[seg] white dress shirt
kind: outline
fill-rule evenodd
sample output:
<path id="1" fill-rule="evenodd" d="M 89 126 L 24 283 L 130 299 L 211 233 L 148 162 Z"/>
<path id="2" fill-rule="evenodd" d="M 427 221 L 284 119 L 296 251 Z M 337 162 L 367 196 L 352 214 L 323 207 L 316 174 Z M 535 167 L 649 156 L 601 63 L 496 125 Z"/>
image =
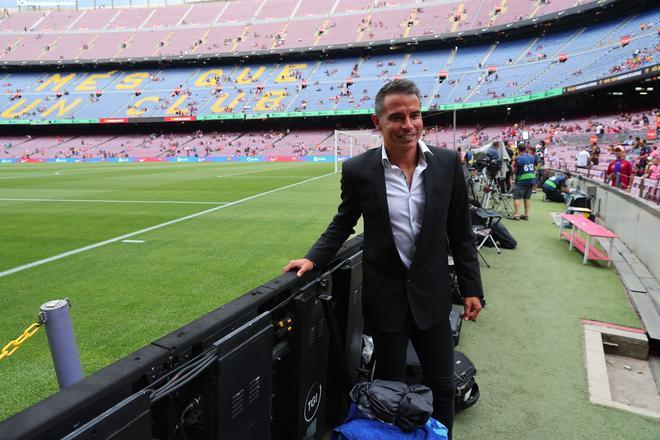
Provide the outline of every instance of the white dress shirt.
<path id="1" fill-rule="evenodd" d="M 387 199 L 390 221 L 396 246 L 402 262 L 409 268 L 414 257 L 417 239 L 421 229 L 425 206 L 424 171 L 428 165 L 424 153 L 431 151 L 422 141 L 418 141 L 419 151 L 419 160 L 413 174 L 411 184 L 409 189 L 404 171 L 390 162 L 385 148 L 382 146 L 382 160 L 384 171 Z"/>

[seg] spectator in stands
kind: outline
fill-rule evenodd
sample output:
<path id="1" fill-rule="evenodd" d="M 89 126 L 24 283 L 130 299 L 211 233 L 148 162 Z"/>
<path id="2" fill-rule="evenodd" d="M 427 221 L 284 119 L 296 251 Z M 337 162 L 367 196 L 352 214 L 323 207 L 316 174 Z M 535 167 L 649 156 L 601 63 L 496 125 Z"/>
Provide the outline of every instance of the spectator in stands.
<path id="1" fill-rule="evenodd" d="M 638 135 L 635 139 L 631 152 L 631 154 L 635 156 L 639 155 L 643 144 L 641 139 Z"/>
<path id="2" fill-rule="evenodd" d="M 514 215 L 509 219 L 516 220 L 528 220 L 530 212 L 530 199 L 532 194 L 533 188 L 536 183 L 537 163 L 536 157 L 527 153 L 527 148 L 524 144 L 518 145 L 519 155 L 513 162 L 513 170 L 516 180 L 513 196 L 514 200 Z M 520 208 L 521 200 L 524 200 L 524 215 L 520 215 Z"/>
<path id="3" fill-rule="evenodd" d="M 649 164 L 649 159 L 651 151 L 647 145 L 645 140 L 642 140 L 641 145 L 638 156 L 635 160 L 635 175 L 639 177 L 644 175 Z"/>
<path id="4" fill-rule="evenodd" d="M 542 186 L 542 189 L 547 199 L 555 202 L 559 202 L 564 203 L 569 192 L 569 189 L 566 183 L 571 176 L 569 173 L 564 174 L 559 174 L 552 176 L 545 180 Z"/>
<path id="5" fill-rule="evenodd" d="M 591 154 L 590 156 L 591 160 L 591 164 L 597 166 L 599 163 L 599 159 L 601 151 L 597 143 L 593 143 L 591 147 Z"/>
<path id="6" fill-rule="evenodd" d="M 585 147 L 578 153 L 577 157 L 577 161 L 576 164 L 577 168 L 588 168 L 590 164 L 590 160 L 591 158 L 590 154 L 587 150 L 587 147 Z"/>
<path id="7" fill-rule="evenodd" d="M 612 186 L 626 190 L 630 190 L 630 185 L 633 172 L 633 168 L 631 163 L 625 159 L 625 150 L 623 146 L 617 144 L 614 148 L 616 159 L 609 164 L 606 174 L 606 179 L 610 181 Z"/>
<path id="8" fill-rule="evenodd" d="M 632 148 L 635 142 L 632 135 L 629 135 L 627 139 L 622 144 L 629 148 Z"/>
<path id="9" fill-rule="evenodd" d="M 603 136 L 605 133 L 605 128 L 602 123 L 598 122 L 596 127 L 595 129 L 595 133 L 600 143 L 600 140 L 601 142 Z"/>
<path id="10" fill-rule="evenodd" d="M 652 160 L 650 164 L 648 165 L 645 176 L 650 179 L 657 181 L 660 180 L 660 156 L 656 155 Z"/>
<path id="11" fill-rule="evenodd" d="M 371 328 L 376 359 L 375 377 L 404 382 L 408 343 L 412 341 L 421 361 L 426 383 L 433 391 L 433 416 L 448 428 L 450 440 L 454 416 L 453 345 L 448 317 L 451 308 L 446 269 L 438 270 L 436 264 L 446 266 L 448 246 L 451 249 L 465 306 L 464 319 L 476 319 L 481 309 L 482 288 L 467 199 L 467 191 L 456 153 L 448 149 L 428 148 L 420 139 L 423 127 L 421 112 L 421 94 L 414 82 L 403 79 L 389 82 L 376 94 L 373 124 L 383 133 L 383 146 L 366 152 L 345 162 L 342 168 L 341 203 L 330 225 L 304 258 L 290 261 L 283 270 L 296 270 L 299 277 L 318 265 L 320 270 L 327 264 L 351 233 L 359 218 L 363 216 L 365 235 L 364 245 L 363 312 Z M 365 185 L 373 185 L 376 191 L 363 191 Z M 443 191 L 423 192 L 425 187 L 429 190 L 442 187 Z M 452 212 L 450 216 L 443 215 L 450 206 Z M 422 226 L 422 211 L 426 219 Z"/>

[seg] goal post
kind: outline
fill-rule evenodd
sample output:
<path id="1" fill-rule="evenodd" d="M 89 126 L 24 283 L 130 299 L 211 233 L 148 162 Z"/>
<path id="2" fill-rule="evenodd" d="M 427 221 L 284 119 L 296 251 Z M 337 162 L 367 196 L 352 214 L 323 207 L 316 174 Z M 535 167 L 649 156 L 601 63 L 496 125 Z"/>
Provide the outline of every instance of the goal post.
<path id="1" fill-rule="evenodd" d="M 334 135 L 334 172 L 338 172 L 340 162 L 347 159 L 358 155 L 370 149 L 382 146 L 382 136 L 380 132 L 373 130 L 335 130 Z"/>

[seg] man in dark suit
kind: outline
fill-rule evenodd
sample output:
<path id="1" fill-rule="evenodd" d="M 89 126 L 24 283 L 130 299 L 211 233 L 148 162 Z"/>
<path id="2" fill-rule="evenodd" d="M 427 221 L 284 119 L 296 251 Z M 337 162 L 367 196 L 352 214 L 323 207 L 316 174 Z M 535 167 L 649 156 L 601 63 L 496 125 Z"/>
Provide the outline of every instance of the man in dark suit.
<path id="1" fill-rule="evenodd" d="M 434 417 L 447 426 L 451 434 L 454 413 L 453 348 L 449 318 L 451 303 L 449 289 L 448 246 L 451 250 L 465 304 L 463 319 L 475 320 L 481 309 L 482 286 L 467 201 L 467 191 L 459 157 L 454 151 L 426 146 L 420 139 L 423 129 L 420 92 L 413 82 L 403 79 L 390 82 L 378 92 L 375 102 L 374 126 L 383 133 L 383 147 L 370 150 L 345 162 L 342 167 L 341 200 L 337 213 L 326 230 L 304 258 L 290 261 L 283 271 L 297 270 L 298 277 L 317 266 L 324 267 L 350 235 L 360 216 L 364 219 L 363 278 L 363 315 L 372 332 L 375 349 L 377 378 L 404 381 L 407 344 L 411 340 L 420 358 L 426 384 L 434 391 Z"/>

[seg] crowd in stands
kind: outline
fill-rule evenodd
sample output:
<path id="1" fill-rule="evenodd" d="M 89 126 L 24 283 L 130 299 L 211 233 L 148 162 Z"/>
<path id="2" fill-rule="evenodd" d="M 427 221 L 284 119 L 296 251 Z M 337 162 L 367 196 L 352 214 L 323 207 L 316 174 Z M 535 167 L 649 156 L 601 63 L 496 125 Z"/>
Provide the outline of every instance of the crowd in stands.
<path id="1" fill-rule="evenodd" d="M 511 167 L 522 145 L 534 159 L 538 172 L 538 182 L 543 182 L 543 169 L 563 170 L 602 180 L 614 186 L 638 196 L 660 203 L 660 152 L 654 142 L 660 127 L 658 110 L 640 113 L 624 113 L 606 118 L 595 117 L 578 120 L 528 124 L 524 121 L 489 132 L 485 129 L 464 130 L 458 140 L 465 162 L 476 168 L 485 167 L 488 160 L 503 160 L 501 168 L 503 191 L 507 191 L 512 187 L 514 171 Z M 431 133 L 446 130 L 427 130 Z M 519 219 L 525 216 L 513 215 Z"/>
<path id="2" fill-rule="evenodd" d="M 630 57 L 618 64 L 611 67 L 610 69 L 610 73 L 616 73 L 624 71 L 635 70 L 643 66 L 652 64 L 657 57 L 660 50 L 660 44 L 658 44 L 653 47 L 647 47 L 640 49 L 636 49 Z"/>
<path id="3" fill-rule="evenodd" d="M 640 179 L 644 179 L 647 189 L 649 184 L 660 186 L 660 152 L 653 140 L 647 141 L 646 137 L 658 124 L 658 110 L 554 121 L 538 122 L 519 121 L 511 125 L 458 127 L 456 133 L 449 127 L 430 126 L 425 128 L 423 137 L 429 144 L 447 148 L 456 147 L 464 152 L 500 141 L 512 157 L 516 157 L 518 145 L 525 144 L 528 150 L 546 168 L 575 172 L 607 181 L 623 189 L 641 195 Z M 252 132 L 205 132 L 201 130 L 184 133 L 153 133 L 144 135 L 104 136 L 74 136 L 36 137 L 30 136 L 0 137 L 0 158 L 31 159 L 47 158 L 200 157 L 226 156 L 233 158 L 263 156 L 279 156 L 296 157 L 334 155 L 334 132 L 330 130 L 295 130 L 287 129 Z M 362 139 L 356 135 L 352 139 L 340 133 L 337 146 L 340 155 L 349 154 L 349 142 L 354 148 L 351 153 L 355 154 L 379 144 L 372 134 Z"/>
<path id="4" fill-rule="evenodd" d="M 459 128 L 456 137 L 457 145 L 465 147 L 482 145 L 495 140 L 503 140 L 516 142 L 522 140 L 523 132 L 532 140 L 542 140 L 551 145 L 562 145 L 569 144 L 573 145 L 577 142 L 587 142 L 591 137 L 596 136 L 611 138 L 619 138 L 622 134 L 634 132 L 643 132 L 655 118 L 656 109 L 648 112 L 629 113 L 627 112 L 614 115 L 572 119 L 562 119 L 558 121 L 534 122 L 520 121 L 511 125 L 476 126 Z M 453 146 L 453 129 L 444 127 L 429 127 L 426 135 L 437 145 L 442 147 Z"/>
<path id="5" fill-rule="evenodd" d="M 598 136 L 581 145 L 563 145 L 556 148 L 550 154 L 550 167 L 577 173 L 584 176 L 601 180 L 624 191 L 630 192 L 634 195 L 660 203 L 660 151 L 655 141 L 658 134 L 657 111 L 653 111 L 648 114 L 653 117 L 652 122 L 648 121 L 648 117 L 641 120 L 641 127 L 645 129 L 638 136 L 631 135 L 608 139 Z M 646 136 L 650 136 L 647 141 Z"/>
<path id="6" fill-rule="evenodd" d="M 293 131 L 287 129 L 283 131 L 270 131 L 242 133 L 234 132 L 204 132 L 200 129 L 190 133 L 154 133 L 139 135 L 78 137 L 56 136 L 34 137 L 30 135 L 14 137 L 4 137 L 0 139 L 2 146 L 0 157 L 21 159 L 74 158 L 174 157 L 207 157 L 211 156 L 246 157 L 279 155 L 301 157 L 309 155 L 333 154 L 332 132 L 328 130 L 318 131 L 301 130 Z"/>
<path id="7" fill-rule="evenodd" d="M 357 0 L 346 2 L 326 2 L 318 0 L 305 0 L 284 9 L 278 1 L 261 0 L 234 2 L 210 2 L 149 8 L 139 7 L 112 10 L 82 8 L 69 11 L 16 11 L 4 9 L 0 13 L 0 27 L 8 34 L 0 40 L 1 56 L 10 60 L 32 59 L 49 60 L 96 59 L 137 56 L 171 56 L 321 46 L 362 41 L 424 36 L 486 28 L 532 18 L 536 18 L 591 1 L 587 0 L 563 0 L 524 2 L 510 2 L 505 6 L 489 0 L 474 1 L 469 4 L 458 0 L 386 1 Z"/>
<path id="8" fill-rule="evenodd" d="M 226 155 L 253 156 L 277 154 L 297 156 L 333 154 L 333 132 L 329 130 L 286 130 L 281 131 L 233 132 L 206 132 L 199 130 L 187 133 L 156 133 L 132 136 L 57 137 L 34 138 L 30 136 L 0 138 L 1 149 L 0 157 L 123 157 L 133 155 L 145 156 L 140 150 L 145 150 L 157 157 Z M 466 149 L 480 146 L 496 140 L 505 141 L 514 145 L 523 140 L 536 144 L 541 141 L 549 147 L 548 160 L 559 167 L 573 165 L 580 146 L 591 145 L 594 136 L 600 145 L 608 140 L 626 146 L 632 155 L 638 156 L 643 147 L 646 130 L 656 123 L 656 109 L 650 111 L 545 122 L 530 122 L 522 120 L 510 125 L 482 126 L 478 125 L 458 127 L 456 131 L 456 147 Z M 454 130 L 450 127 L 430 126 L 425 129 L 424 138 L 432 145 L 454 148 Z M 571 158 L 553 154 L 553 149 L 562 147 L 573 148 Z M 647 165 L 643 160 L 638 169 Z M 65 143 L 66 149 L 57 147 Z M 590 155 L 589 163 L 594 165 Z"/>
<path id="9" fill-rule="evenodd" d="M 590 169 L 601 166 L 601 155 L 604 153 L 611 158 L 611 156 L 615 156 L 617 152 L 623 153 L 618 159 L 627 161 L 625 175 L 627 179 L 633 176 L 651 178 L 656 179 L 658 175 L 655 160 L 660 158 L 660 152 L 657 145 L 650 146 L 645 139 L 641 139 L 638 135 L 632 142 L 632 136 L 630 136 L 631 142 L 626 141 L 619 144 L 608 144 L 603 146 L 605 153 L 597 143 L 582 148 L 576 157 L 575 167 L 578 169 Z M 623 189 L 630 189 L 626 182 L 615 185 Z M 608 175 L 613 171 L 608 169 L 605 174 Z"/>
<path id="10" fill-rule="evenodd" d="M 360 56 L 319 60 L 315 58 L 297 61 L 293 64 L 253 63 L 209 66 L 205 68 L 178 68 L 138 71 L 112 71 L 111 77 L 86 80 L 91 75 L 73 72 L 59 73 L 59 80 L 51 73 L 37 74 L 11 73 L 0 76 L 0 119 L 62 119 L 124 117 L 194 116 L 222 113 L 303 112 L 309 111 L 364 110 L 373 108 L 373 97 L 383 83 L 397 77 L 410 77 L 420 86 L 424 105 L 432 110 L 448 105 L 523 96 L 571 86 L 611 75 L 611 69 L 636 68 L 653 63 L 660 51 L 653 25 L 657 22 L 660 12 L 651 10 L 616 20 L 593 24 L 577 29 L 473 46 Z M 631 33 L 631 41 L 623 46 L 620 41 L 620 33 Z M 206 69 L 217 72 L 204 77 Z"/>

